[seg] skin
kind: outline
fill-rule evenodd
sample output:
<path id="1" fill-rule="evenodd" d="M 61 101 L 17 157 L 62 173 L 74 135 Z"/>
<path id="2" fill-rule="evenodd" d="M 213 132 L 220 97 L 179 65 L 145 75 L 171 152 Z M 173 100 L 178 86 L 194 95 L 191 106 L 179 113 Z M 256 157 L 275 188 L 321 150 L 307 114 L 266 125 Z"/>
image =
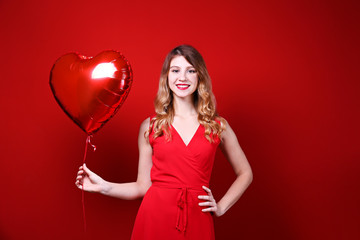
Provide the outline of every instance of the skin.
<path id="1" fill-rule="evenodd" d="M 86 165 L 80 166 L 75 183 L 77 187 L 86 191 L 100 193 L 109 196 L 130 200 L 143 197 L 151 185 L 150 171 L 152 166 L 152 148 L 149 142 L 143 137 L 148 128 L 150 123 L 150 118 L 148 118 L 141 124 L 138 138 L 139 156 L 138 176 L 136 182 L 124 183 L 114 183 L 106 181 L 99 176 L 88 169 Z M 193 94 L 196 90 L 198 83 L 198 75 L 192 65 L 182 56 L 177 56 L 172 59 L 168 76 L 169 87 L 173 93 L 174 100 L 173 100 L 175 112 L 174 120 L 172 124 L 182 138 L 186 145 L 190 142 L 199 125 L 197 118 L 198 115 L 193 103 Z M 239 199 L 251 182 L 253 177 L 251 168 L 244 153 L 239 144 L 236 136 L 230 125 L 226 122 L 226 129 L 221 135 L 221 140 L 220 147 L 230 163 L 237 177 L 226 193 L 219 202 L 216 202 L 210 189 L 202 185 L 204 190 L 207 194 L 197 196 L 202 202 L 199 203 L 203 212 L 213 212 L 217 216 L 222 216 Z"/>

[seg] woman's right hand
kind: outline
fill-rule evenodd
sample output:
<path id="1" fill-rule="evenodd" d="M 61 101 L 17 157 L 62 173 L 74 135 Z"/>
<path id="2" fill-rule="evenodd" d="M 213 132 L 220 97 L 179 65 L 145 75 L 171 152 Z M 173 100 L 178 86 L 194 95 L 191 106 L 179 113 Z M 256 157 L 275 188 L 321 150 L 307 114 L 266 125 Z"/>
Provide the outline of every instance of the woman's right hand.
<path id="1" fill-rule="evenodd" d="M 102 193 L 106 191 L 109 187 L 109 186 L 108 182 L 104 180 L 99 176 L 87 168 L 86 164 L 83 164 L 83 165 L 79 167 L 79 171 L 78 171 L 75 184 L 79 189 L 83 189 L 84 191 Z"/>

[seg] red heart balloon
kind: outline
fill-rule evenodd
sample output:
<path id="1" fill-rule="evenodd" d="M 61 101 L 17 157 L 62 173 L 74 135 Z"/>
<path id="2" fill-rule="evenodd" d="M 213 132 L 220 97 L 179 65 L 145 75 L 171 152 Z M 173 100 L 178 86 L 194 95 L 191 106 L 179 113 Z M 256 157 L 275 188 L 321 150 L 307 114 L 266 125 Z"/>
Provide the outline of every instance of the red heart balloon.
<path id="1" fill-rule="evenodd" d="M 89 135 L 93 134 L 101 128 L 119 109 L 128 95 L 132 84 L 132 72 L 130 64 L 121 53 L 114 51 L 104 51 L 94 57 L 88 57 L 73 53 L 66 54 L 58 59 L 53 66 L 50 75 L 50 86 L 56 100 L 67 115 L 84 131 Z"/>

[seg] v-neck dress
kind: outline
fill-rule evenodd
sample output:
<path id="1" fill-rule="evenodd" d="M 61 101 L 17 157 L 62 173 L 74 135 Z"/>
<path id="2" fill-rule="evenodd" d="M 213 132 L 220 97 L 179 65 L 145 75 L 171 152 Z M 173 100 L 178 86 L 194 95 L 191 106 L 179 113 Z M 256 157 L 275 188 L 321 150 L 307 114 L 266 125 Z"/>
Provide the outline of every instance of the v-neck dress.
<path id="1" fill-rule="evenodd" d="M 145 195 L 143 199 L 136 218 L 132 234 L 132 240 L 142 240 L 197 239 L 208 240 L 215 239 L 212 215 L 208 212 L 202 212 L 203 207 L 198 205 L 202 200 L 198 200 L 198 196 L 207 194 L 202 188 L 203 185 L 209 187 L 209 183 L 214 161 L 216 149 L 220 141 L 217 137 L 212 144 L 205 137 L 205 128 L 200 125 L 187 146 L 173 126 L 170 129 L 172 136 L 171 140 L 167 141 L 164 136 L 153 138 L 153 132 L 150 133 L 149 138 L 150 143 L 153 149 L 151 176 L 152 184 Z"/>

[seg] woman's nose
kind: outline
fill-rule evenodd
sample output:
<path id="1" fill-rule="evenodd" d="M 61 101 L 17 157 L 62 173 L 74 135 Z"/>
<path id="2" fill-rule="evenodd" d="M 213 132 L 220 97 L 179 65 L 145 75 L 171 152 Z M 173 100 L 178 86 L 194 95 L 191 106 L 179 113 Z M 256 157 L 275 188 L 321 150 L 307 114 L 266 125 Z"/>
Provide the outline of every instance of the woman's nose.
<path id="1" fill-rule="evenodd" d="M 186 79 L 186 73 L 185 72 L 181 72 L 179 78 L 179 80 L 185 81 Z"/>

